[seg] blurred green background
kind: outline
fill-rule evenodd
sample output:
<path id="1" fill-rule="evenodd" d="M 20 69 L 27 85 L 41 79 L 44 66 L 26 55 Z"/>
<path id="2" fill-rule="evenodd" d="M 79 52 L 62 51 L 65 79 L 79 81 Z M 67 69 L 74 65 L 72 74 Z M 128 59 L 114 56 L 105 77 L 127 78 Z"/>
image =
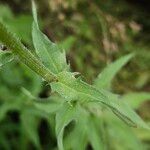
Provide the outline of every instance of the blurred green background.
<path id="1" fill-rule="evenodd" d="M 134 103 L 134 108 L 139 115 L 148 123 L 150 122 L 150 104 L 148 100 L 150 100 L 150 42 L 150 1 L 146 0 L 37 0 L 38 13 L 40 21 L 40 25 L 42 30 L 52 41 L 57 43 L 66 50 L 67 57 L 70 61 L 71 67 L 74 72 L 81 72 L 87 82 L 92 84 L 92 81 L 104 67 L 125 54 L 131 53 L 135 53 L 135 57 L 119 72 L 113 81 L 111 89 L 114 92 L 125 95 L 127 100 Z M 11 149 L 18 150 L 37 149 L 50 150 L 56 149 L 56 140 L 54 128 L 54 115 L 49 116 L 48 114 L 41 112 L 33 107 L 30 98 L 24 94 L 24 88 L 28 89 L 33 95 L 42 98 L 46 98 L 50 96 L 51 90 L 38 76 L 25 66 L 17 62 L 12 62 L 4 66 L 0 71 L 0 150 Z M 0 0 L 0 19 L 12 32 L 16 33 L 25 45 L 31 49 L 33 49 L 31 34 L 32 24 L 31 0 Z M 125 150 L 150 149 L 150 131 L 128 128 L 116 120 L 109 114 L 106 119 L 107 141 L 108 147 L 105 149 L 114 150 Z M 92 149 L 89 144 L 86 148 L 88 150 Z"/>

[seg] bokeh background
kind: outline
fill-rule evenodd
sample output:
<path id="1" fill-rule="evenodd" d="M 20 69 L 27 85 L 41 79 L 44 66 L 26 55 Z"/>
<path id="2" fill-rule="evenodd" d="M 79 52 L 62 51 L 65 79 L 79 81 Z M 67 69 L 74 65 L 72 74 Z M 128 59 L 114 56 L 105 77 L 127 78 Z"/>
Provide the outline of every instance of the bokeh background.
<path id="1" fill-rule="evenodd" d="M 146 0 L 38 0 L 36 1 L 41 29 L 52 41 L 57 43 L 66 50 L 68 60 L 70 60 L 71 67 L 74 72 L 81 72 L 87 82 L 91 84 L 93 80 L 105 66 L 124 55 L 131 53 L 135 53 L 135 57 L 119 72 L 113 81 L 112 86 L 112 91 L 116 93 L 123 94 L 131 93 L 132 97 L 128 98 L 138 103 L 134 109 L 148 124 L 150 120 L 150 93 L 150 1 Z M 51 90 L 49 86 L 24 65 L 17 62 L 12 62 L 3 67 L 0 71 L 0 150 L 10 149 L 19 150 L 36 149 L 51 150 L 56 149 L 56 140 L 54 128 L 54 116 L 52 115 L 50 120 L 46 114 L 38 112 L 37 110 L 33 108 L 28 97 L 22 92 L 23 87 L 27 89 L 34 95 L 43 98 L 50 96 Z M 31 0 L 0 0 L 0 20 L 13 32 L 17 34 L 24 44 L 31 49 L 33 49 L 31 34 L 32 24 Z M 109 131 L 112 135 L 108 135 L 108 149 L 111 150 L 113 149 L 124 150 L 150 149 L 150 132 L 141 129 L 133 130 L 133 134 L 130 133 L 132 129 L 126 129 L 126 127 L 122 127 L 114 122 L 113 127 L 109 126 Z M 118 133 L 118 137 L 113 138 L 113 133 Z M 85 149 L 91 149 L 90 145 Z"/>

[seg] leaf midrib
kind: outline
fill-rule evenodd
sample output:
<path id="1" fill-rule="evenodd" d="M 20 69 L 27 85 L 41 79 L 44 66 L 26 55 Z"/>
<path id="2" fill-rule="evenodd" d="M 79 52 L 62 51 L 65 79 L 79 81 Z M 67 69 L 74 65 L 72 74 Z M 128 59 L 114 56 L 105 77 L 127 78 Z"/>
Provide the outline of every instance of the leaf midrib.
<path id="1" fill-rule="evenodd" d="M 71 86 L 68 85 L 63 82 L 60 82 L 60 83 L 69 88 L 72 90 L 74 90 L 74 91 L 79 93 L 80 95 L 80 93 L 85 95 L 89 97 L 90 97 L 98 102 L 100 102 L 106 105 L 107 106 L 115 113 L 114 111 L 115 111 L 120 114 L 120 117 L 118 116 L 120 119 L 122 115 L 122 121 L 124 118 L 124 122 L 126 120 L 127 122 L 127 120 L 131 123 L 132 123 L 133 126 L 136 126 L 136 123 L 131 120 L 130 117 L 129 117 L 125 114 L 121 112 L 121 111 L 117 109 L 113 106 L 112 106 L 108 103 L 104 102 L 106 101 L 100 100 L 98 99 L 100 98 L 96 98 L 93 96 L 84 92 L 81 92 L 76 89 L 71 87 Z M 99 91 L 100 90 L 94 89 L 101 93 L 104 97 L 106 97 L 107 100 L 108 98 L 103 94 Z M 109 102 L 108 100 L 107 102 Z"/>

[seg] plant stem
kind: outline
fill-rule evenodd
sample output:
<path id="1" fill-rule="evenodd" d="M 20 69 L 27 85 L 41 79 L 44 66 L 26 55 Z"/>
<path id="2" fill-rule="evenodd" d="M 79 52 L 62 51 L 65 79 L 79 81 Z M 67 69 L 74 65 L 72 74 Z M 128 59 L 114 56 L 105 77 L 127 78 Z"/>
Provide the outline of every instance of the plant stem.
<path id="1" fill-rule="evenodd" d="M 39 59 L 34 56 L 20 41 L 19 39 L 14 36 L 11 32 L 9 32 L 7 28 L 0 22 L 0 41 L 10 49 L 11 49 L 14 54 L 18 57 L 21 62 L 22 62 L 35 72 L 39 75 L 45 80 L 48 82 L 52 82 L 57 80 L 57 79 L 56 75 L 49 71 L 49 69 L 44 66 Z"/>

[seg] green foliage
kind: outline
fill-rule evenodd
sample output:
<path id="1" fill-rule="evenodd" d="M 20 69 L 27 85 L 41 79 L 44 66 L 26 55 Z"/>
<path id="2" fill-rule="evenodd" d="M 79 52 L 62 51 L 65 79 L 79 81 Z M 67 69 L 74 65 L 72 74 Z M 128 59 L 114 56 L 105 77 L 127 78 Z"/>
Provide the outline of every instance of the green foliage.
<path id="1" fill-rule="evenodd" d="M 29 109 L 31 110 L 26 110 L 22 111 L 20 118 L 22 123 L 22 127 L 25 135 L 26 134 L 28 136 L 38 149 L 40 147 L 40 143 L 38 134 L 37 129 L 38 131 L 38 124 L 39 120 L 37 120 L 37 112 L 35 110 Z M 31 114 L 33 115 L 30 115 Z"/>
<path id="2" fill-rule="evenodd" d="M 1 67 L 0 72 L 0 102 L 0 119 L 1 123 L 0 128 L 1 132 L 0 139 L 1 137 L 3 142 L 2 146 L 0 143 L 0 150 L 7 146 L 7 149 L 12 149 L 13 144 L 16 148 L 27 148 L 25 143 L 29 141 L 32 141 L 36 146 L 36 147 L 40 145 L 36 142 L 38 142 L 37 131 L 35 126 L 34 119 L 37 123 L 37 119 L 35 119 L 35 114 L 36 108 L 31 107 L 29 103 L 30 103 L 30 98 L 29 98 L 22 93 L 21 86 L 26 88 L 31 91 L 34 95 L 38 95 L 38 94 L 41 89 L 41 80 L 32 72 L 25 66 L 21 64 L 18 64 L 17 61 L 13 61 L 10 63 L 8 63 Z M 20 116 L 19 117 L 20 121 L 20 125 L 17 124 L 17 125 L 13 123 L 10 119 L 7 119 L 8 115 L 11 112 L 20 112 Z M 15 143 L 11 138 L 7 139 L 6 134 L 15 134 L 16 131 L 18 134 L 18 138 L 16 139 L 18 143 L 22 143 L 23 142 L 25 144 L 15 144 Z M 8 128 L 4 126 L 4 130 L 3 127 L 3 123 L 9 124 Z M 11 52 L 7 51 L 2 51 L 2 53 L 6 53 L 6 57 L 8 52 L 9 53 Z M 10 53 L 7 58 L 8 61 L 10 57 Z M 11 57 L 13 58 L 13 56 L 11 53 Z M 27 141 L 23 139 L 28 139 Z M 29 130 L 32 129 L 32 132 Z M 44 113 L 40 113 L 41 115 Z M 41 116 L 40 119 L 38 120 L 41 120 Z M 5 121 L 10 120 L 7 122 Z M 23 137 L 25 136 L 26 138 Z"/>
<path id="3" fill-rule="evenodd" d="M 33 3 L 33 16 L 34 18 L 32 34 L 34 46 L 36 50 L 37 55 L 38 55 L 41 60 L 45 65 L 45 66 L 49 68 L 52 73 L 56 74 L 62 71 L 67 70 L 68 70 L 68 66 L 66 62 L 65 52 L 64 51 L 60 51 L 60 48 L 56 44 L 51 42 L 39 29 L 38 25 L 37 16 L 35 8 L 35 6 Z"/>
<path id="4" fill-rule="evenodd" d="M 125 56 L 119 59 L 113 63 L 109 65 L 108 66 L 108 67 L 103 70 L 102 73 L 100 73 L 95 81 L 95 86 L 98 88 L 109 88 L 110 85 L 112 80 L 123 66 L 130 60 L 133 55 L 130 54 L 130 55 Z"/>
<path id="5" fill-rule="evenodd" d="M 116 149 L 118 150 L 123 148 L 124 149 L 135 149 L 140 150 L 145 149 L 144 146 L 136 136 L 134 132 L 133 130 L 132 132 L 131 128 L 129 128 L 123 123 L 119 121 L 121 120 L 116 119 L 115 116 L 114 116 L 108 112 L 105 111 L 104 113 L 104 117 L 107 124 L 107 130 L 108 134 L 107 132 L 109 139 L 108 139 L 110 142 L 110 150 L 111 148 Z M 114 145 L 112 146 L 111 144 L 113 141 Z"/>
<path id="6" fill-rule="evenodd" d="M 63 133 L 65 128 L 71 121 L 75 119 L 77 108 L 74 106 L 69 106 L 69 105 L 67 102 L 66 105 L 65 103 L 63 107 L 62 105 L 62 107 L 56 114 L 56 133 L 58 144 L 58 148 L 61 150 L 65 149 L 63 147 Z"/>
<path id="7" fill-rule="evenodd" d="M 9 52 L 0 51 L 0 67 L 7 63 L 12 61 L 14 58 L 14 56 Z"/>
<path id="8" fill-rule="evenodd" d="M 58 79 L 59 82 L 55 82 L 51 84 L 52 86 L 53 91 L 55 91 L 57 92 L 63 97 L 69 101 L 72 100 L 77 100 L 83 102 L 91 102 L 100 103 L 105 105 L 113 111 L 116 115 L 122 119 L 127 123 L 128 123 L 132 126 L 139 126 L 147 128 L 143 121 L 134 113 L 130 107 L 123 102 L 118 99 L 117 96 L 106 91 L 99 89 L 94 88 L 93 86 L 89 85 L 81 80 L 77 78 L 77 80 L 73 75 L 73 74 L 66 72 L 62 72 L 64 73 L 59 74 Z"/>
<path id="9" fill-rule="evenodd" d="M 63 49 L 67 52 L 70 50 L 76 40 L 76 38 L 72 36 L 70 36 L 68 37 L 59 43 L 59 46 L 63 48 L 61 49 Z"/>
<path id="10" fill-rule="evenodd" d="M 146 92 L 141 92 L 139 93 L 129 93 L 123 96 L 123 100 L 126 100 L 132 108 L 133 108 L 137 109 L 141 104 L 147 100 L 150 100 L 150 93 Z"/>
<path id="11" fill-rule="evenodd" d="M 16 17 L 14 15 L 8 6 L 2 5 L 0 5 L 0 9 L 1 11 L 0 16 L 0 20 L 5 24 L 6 24 L 10 31 L 14 32 L 21 40 L 27 44 L 31 45 L 31 37 L 30 32 L 31 28 L 32 18 L 30 15 L 20 15 Z"/>
<path id="12" fill-rule="evenodd" d="M 19 65 L 15 62 L 7 65 L 6 68 L 2 68 L 1 73 L 2 80 L 0 80 L 4 85 L 4 87 L 0 87 L 0 92 L 6 95 L 0 98 L 7 100 L 2 103 L 0 111 L 0 120 L 4 120 L 8 111 L 13 110 L 21 112 L 20 118 L 23 134 L 19 139 L 19 143 L 25 143 L 31 141 L 37 149 L 41 149 L 40 139 L 38 133 L 38 127 L 42 118 L 47 120 L 52 130 L 54 129 L 53 116 L 55 119 L 55 133 L 58 145 L 58 149 L 63 150 L 63 149 L 84 150 L 90 145 L 94 150 L 105 149 L 121 149 L 120 144 L 124 144 L 125 149 L 142 149 L 141 144 L 135 137 L 133 132 L 116 117 L 112 116 L 109 110 L 110 110 L 123 121 L 130 126 L 135 127 L 149 128 L 137 114 L 126 104 L 125 99 L 129 100 L 132 96 L 126 96 L 122 97 L 108 91 L 112 80 L 117 73 L 129 60 L 132 56 L 131 54 L 124 56 L 108 66 L 98 77 L 94 82 L 94 86 L 82 81 L 81 76 L 77 77 L 78 73 L 74 72 L 71 72 L 66 61 L 65 52 L 59 47 L 66 47 L 64 46 L 59 46 L 51 42 L 39 29 L 38 24 L 36 10 L 34 2 L 33 3 L 33 16 L 34 20 L 32 30 L 32 36 L 36 54 L 33 54 L 21 44 L 21 42 L 16 38 L 0 23 L 0 40 L 4 44 L 9 47 L 13 54 L 15 54 L 19 59 L 22 62 L 39 75 L 51 86 L 52 90 L 50 96 L 44 99 L 39 97 L 40 88 L 42 83 L 36 75 L 29 70 L 23 65 Z M 7 56 L 8 52 L 0 52 L 0 63 L 3 65 L 13 59 Z M 8 96 L 7 94 L 9 90 L 5 87 L 5 83 L 14 89 Z M 141 96 L 140 101 L 149 98 L 149 94 L 145 94 Z M 4 140 L 0 140 L 4 147 L 8 147 Z M 3 136 L 4 129 L 0 135 L 0 139 L 4 139 Z M 10 79 L 4 76 L 9 73 Z M 10 70 L 14 71 L 14 74 L 10 74 Z M 28 79 L 24 81 L 24 77 L 28 77 Z M 23 148 L 26 144 L 24 144 L 19 148 Z M 64 132 L 66 128 L 69 132 Z M 117 137 L 117 142 L 113 139 Z M 128 145 L 129 140 L 132 144 Z M 29 137 L 26 139 L 23 137 L 25 136 Z M 114 145 L 109 142 L 113 141 Z M 13 69 L 15 65 L 18 67 Z M 16 93 L 15 97 L 12 93 Z M 137 108 L 137 104 L 133 106 Z M 123 134 L 124 130 L 127 134 Z"/>

